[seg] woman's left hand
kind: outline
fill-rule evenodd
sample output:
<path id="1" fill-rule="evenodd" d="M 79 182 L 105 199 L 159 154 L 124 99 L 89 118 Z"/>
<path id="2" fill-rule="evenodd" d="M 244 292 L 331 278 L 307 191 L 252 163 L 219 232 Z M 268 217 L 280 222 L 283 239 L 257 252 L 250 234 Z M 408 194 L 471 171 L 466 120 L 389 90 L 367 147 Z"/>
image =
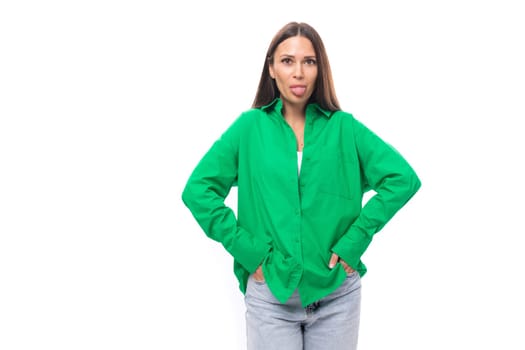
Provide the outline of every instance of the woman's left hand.
<path id="1" fill-rule="evenodd" d="M 334 253 L 333 252 L 329 262 L 329 267 L 331 268 L 335 267 L 335 266 L 338 261 L 342 265 L 344 269 L 347 274 L 350 274 L 354 272 L 354 269 L 345 262 L 344 260 L 340 259 L 338 255 Z"/>
<path id="2" fill-rule="evenodd" d="M 253 274 L 253 278 L 258 282 L 264 282 L 265 280 L 262 269 L 262 266 L 259 266 Z"/>

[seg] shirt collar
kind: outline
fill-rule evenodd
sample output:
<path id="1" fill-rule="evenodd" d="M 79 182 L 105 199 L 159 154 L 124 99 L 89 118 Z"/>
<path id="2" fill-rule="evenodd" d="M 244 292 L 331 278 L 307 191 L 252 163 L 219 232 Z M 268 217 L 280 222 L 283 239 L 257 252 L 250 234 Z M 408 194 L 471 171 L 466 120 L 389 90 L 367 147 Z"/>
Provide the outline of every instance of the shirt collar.
<path id="1" fill-rule="evenodd" d="M 317 115 L 319 114 L 325 117 L 330 118 L 333 113 L 333 111 L 326 110 L 321 107 L 318 103 L 311 103 L 307 105 L 306 109 L 306 113 L 308 114 L 313 113 Z M 267 112 L 271 111 L 273 108 L 276 112 L 281 113 L 283 105 L 282 104 L 282 100 L 279 98 L 275 98 L 273 101 L 266 105 L 261 107 L 261 110 Z"/>

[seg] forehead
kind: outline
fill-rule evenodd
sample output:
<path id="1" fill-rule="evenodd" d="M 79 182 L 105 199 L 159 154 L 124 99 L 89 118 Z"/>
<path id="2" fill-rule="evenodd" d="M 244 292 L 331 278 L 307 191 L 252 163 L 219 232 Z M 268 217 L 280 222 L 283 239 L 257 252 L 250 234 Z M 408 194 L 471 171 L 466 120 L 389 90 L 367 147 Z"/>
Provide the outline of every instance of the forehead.
<path id="1" fill-rule="evenodd" d="M 295 56 L 299 55 L 308 56 L 315 56 L 315 51 L 312 42 L 307 38 L 303 36 L 295 36 L 288 38 L 279 44 L 276 48 L 275 55 L 288 55 Z"/>

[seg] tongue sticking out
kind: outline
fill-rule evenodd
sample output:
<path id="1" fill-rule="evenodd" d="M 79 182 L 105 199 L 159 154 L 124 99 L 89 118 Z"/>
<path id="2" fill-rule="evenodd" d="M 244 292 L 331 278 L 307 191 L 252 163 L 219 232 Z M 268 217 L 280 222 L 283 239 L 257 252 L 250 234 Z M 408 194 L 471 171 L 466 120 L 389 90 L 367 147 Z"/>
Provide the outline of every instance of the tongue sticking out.
<path id="1" fill-rule="evenodd" d="M 301 96 L 304 95 L 305 91 L 306 91 L 306 87 L 302 86 L 295 86 L 291 88 L 292 93 L 297 96 Z"/>

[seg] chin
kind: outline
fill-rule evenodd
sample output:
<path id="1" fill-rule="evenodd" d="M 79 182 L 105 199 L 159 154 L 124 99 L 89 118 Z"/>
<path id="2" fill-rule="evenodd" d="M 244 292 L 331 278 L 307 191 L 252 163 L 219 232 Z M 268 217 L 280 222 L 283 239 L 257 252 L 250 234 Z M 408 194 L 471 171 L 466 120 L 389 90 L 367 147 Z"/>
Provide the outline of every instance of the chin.
<path id="1" fill-rule="evenodd" d="M 294 104 L 305 104 L 309 101 L 309 97 L 304 96 L 300 97 L 296 96 L 292 96 L 288 98 L 286 98 L 287 102 Z"/>

